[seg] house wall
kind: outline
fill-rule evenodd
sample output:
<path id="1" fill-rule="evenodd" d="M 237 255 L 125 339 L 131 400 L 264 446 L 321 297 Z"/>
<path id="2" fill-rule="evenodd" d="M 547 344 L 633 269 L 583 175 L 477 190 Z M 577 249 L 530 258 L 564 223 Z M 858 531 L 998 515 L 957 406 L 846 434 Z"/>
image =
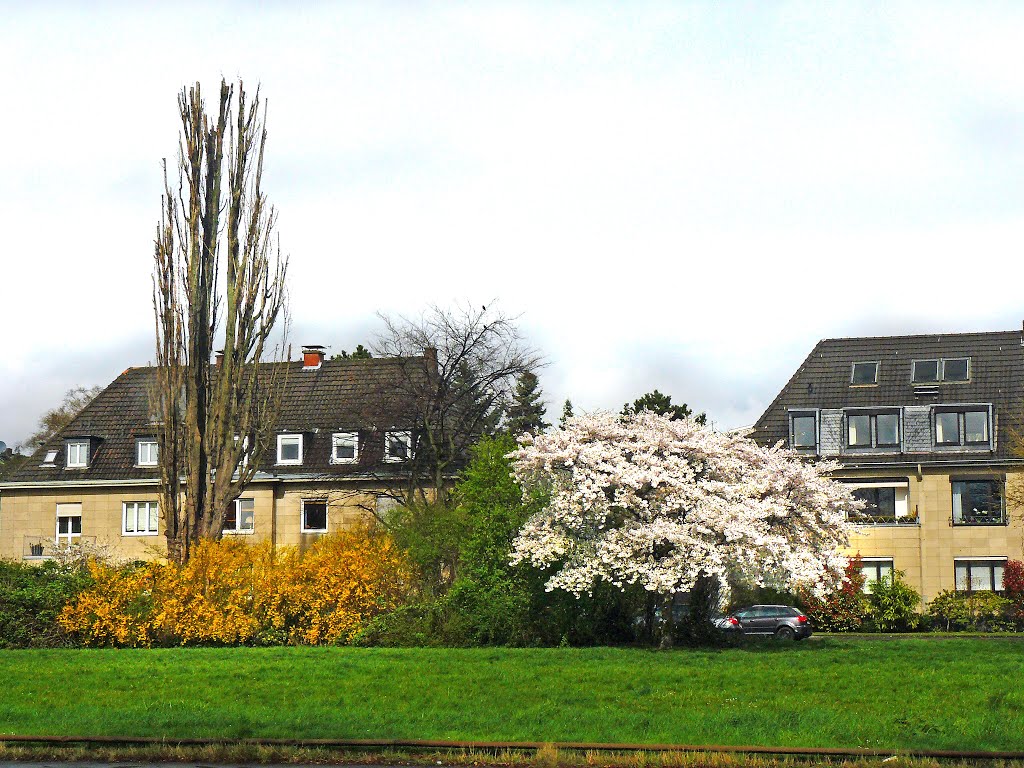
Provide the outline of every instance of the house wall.
<path id="1" fill-rule="evenodd" d="M 81 503 L 81 542 L 106 549 L 112 557 L 119 559 L 154 559 L 166 556 L 165 525 L 161 518 L 157 535 L 123 534 L 123 503 L 128 502 L 158 501 L 158 489 L 154 484 L 126 487 L 106 487 L 44 489 L 6 488 L 0 492 L 0 558 L 12 560 L 32 560 L 31 543 L 45 543 L 45 555 L 51 554 L 56 534 L 57 504 Z M 303 499 L 326 500 L 328 504 L 328 533 L 351 528 L 360 523 L 371 519 L 378 495 L 383 492 L 383 487 L 358 486 L 354 484 L 253 482 L 241 496 L 254 499 L 254 529 L 251 533 L 239 532 L 224 535 L 255 542 L 274 540 L 278 546 L 309 547 L 321 534 L 301 532 L 301 504 Z"/>
<path id="2" fill-rule="evenodd" d="M 918 525 L 881 525 L 859 526 L 846 554 L 859 554 L 864 557 L 892 558 L 894 568 L 905 572 L 906 581 L 921 593 L 926 603 L 942 591 L 955 589 L 954 559 L 996 557 L 1024 560 L 1024 510 L 1011 499 L 1007 503 L 1007 525 L 952 525 L 952 492 L 951 479 L 971 476 L 992 477 L 993 473 L 945 468 L 941 470 L 924 469 L 919 477 L 916 470 L 909 473 L 909 510 L 918 517 Z M 844 470 L 837 476 L 867 480 L 882 474 Z M 1024 480 L 1023 473 L 1007 473 L 1007 486 L 1012 489 Z M 904 473 L 885 471 L 885 478 Z"/>
<path id="3" fill-rule="evenodd" d="M 123 503 L 158 501 L 158 490 L 155 484 L 118 488 L 3 489 L 0 499 L 0 557 L 13 560 L 31 559 L 30 548 L 31 543 L 45 543 L 47 554 L 52 549 L 56 532 L 56 512 L 58 503 L 81 503 L 81 541 L 108 549 L 113 556 L 126 559 L 150 559 L 165 556 L 166 548 L 162 524 L 158 535 L 122 535 Z"/>

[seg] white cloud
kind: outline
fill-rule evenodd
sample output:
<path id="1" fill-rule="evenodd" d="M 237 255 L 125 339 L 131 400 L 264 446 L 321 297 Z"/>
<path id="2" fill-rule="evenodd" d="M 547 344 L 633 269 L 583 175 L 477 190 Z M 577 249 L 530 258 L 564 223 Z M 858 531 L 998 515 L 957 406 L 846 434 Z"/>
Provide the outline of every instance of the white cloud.
<path id="1" fill-rule="evenodd" d="M 1024 116 L 1017 103 L 1024 81 L 1018 62 L 1024 12 L 1018 5 L 704 4 L 408 4 L 315 6 L 233 4 L 13 6 L 0 33 L 1 96 L 14 117 L 0 124 L 0 226 L 5 235 L 0 307 L 8 321 L 0 356 L 0 403 L 0 439 L 16 443 L 65 389 L 146 361 L 151 323 L 149 267 L 160 192 L 159 159 L 176 151 L 175 93 L 198 76 L 212 99 L 219 75 L 261 82 L 270 107 L 266 187 L 280 210 L 281 241 L 290 254 L 295 339 L 350 347 L 366 339 L 376 310 L 414 312 L 428 303 L 499 298 L 508 311 L 517 312 L 553 362 L 542 379 L 555 413 L 567 394 L 583 407 L 613 407 L 656 386 L 729 426 L 753 421 L 817 339 L 829 335 L 1017 327 L 1020 310 L 1011 282 L 990 279 L 1013 271 L 1023 230 Z M 47 386 L 37 386 L 39 349 L 82 353 L 46 370 Z"/>

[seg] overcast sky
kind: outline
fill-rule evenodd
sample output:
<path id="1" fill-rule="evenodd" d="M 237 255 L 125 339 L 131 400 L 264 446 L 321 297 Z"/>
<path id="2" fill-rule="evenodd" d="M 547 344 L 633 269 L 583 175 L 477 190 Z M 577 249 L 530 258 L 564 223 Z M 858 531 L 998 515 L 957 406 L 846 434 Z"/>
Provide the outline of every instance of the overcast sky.
<path id="1" fill-rule="evenodd" d="M 1 3 L 0 229 L 3 237 L 0 301 L 0 440 L 17 445 L 70 386 L 106 384 L 124 369 L 152 360 L 151 243 L 159 212 L 160 160 L 177 152 L 176 93 L 197 78 L 212 95 L 221 75 L 260 85 L 269 102 L 266 190 L 280 211 L 279 234 L 291 261 L 292 341 L 350 349 L 372 336 L 377 311 L 415 314 L 427 304 L 500 302 L 551 362 L 540 378 L 554 417 L 567 396 L 581 409 L 614 408 L 655 387 L 729 427 L 753 423 L 817 340 L 829 336 L 1009 329 L 1021 325 L 1024 222 L 1024 3 L 648 3 L 584 3 Z"/>

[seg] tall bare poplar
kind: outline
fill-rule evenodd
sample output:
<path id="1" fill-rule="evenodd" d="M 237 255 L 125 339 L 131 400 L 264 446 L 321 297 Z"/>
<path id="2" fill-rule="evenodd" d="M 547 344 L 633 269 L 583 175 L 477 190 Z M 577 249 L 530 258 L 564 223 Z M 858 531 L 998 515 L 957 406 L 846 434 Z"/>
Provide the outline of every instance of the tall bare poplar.
<path id="1" fill-rule="evenodd" d="M 151 401 L 157 432 L 162 485 L 161 503 L 170 558 L 187 561 L 193 545 L 202 538 L 220 538 L 226 512 L 252 478 L 273 438 L 287 366 L 276 364 L 283 361 L 287 323 L 285 300 L 286 257 L 282 257 L 275 231 L 276 214 L 261 188 L 266 130 L 258 89 L 251 104 L 240 81 L 236 89 L 221 81 L 216 114 L 208 116 L 199 83 L 180 92 L 178 99 L 182 130 L 179 148 L 177 189 L 172 187 L 165 162 L 161 218 L 155 242 L 154 287 L 157 366 Z M 279 320 L 283 329 L 280 344 L 274 345 L 270 338 Z M 223 357 L 214 365 L 211 359 L 215 349 L 223 349 Z"/>

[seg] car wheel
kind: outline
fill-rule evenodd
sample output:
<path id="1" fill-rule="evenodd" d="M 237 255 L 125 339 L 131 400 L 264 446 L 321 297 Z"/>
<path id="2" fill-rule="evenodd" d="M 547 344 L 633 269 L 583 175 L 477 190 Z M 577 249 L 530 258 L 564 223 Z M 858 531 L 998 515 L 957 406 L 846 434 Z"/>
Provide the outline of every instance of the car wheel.
<path id="1" fill-rule="evenodd" d="M 792 642 L 795 638 L 795 632 L 790 626 L 780 626 L 775 633 L 776 640 L 783 642 Z"/>

